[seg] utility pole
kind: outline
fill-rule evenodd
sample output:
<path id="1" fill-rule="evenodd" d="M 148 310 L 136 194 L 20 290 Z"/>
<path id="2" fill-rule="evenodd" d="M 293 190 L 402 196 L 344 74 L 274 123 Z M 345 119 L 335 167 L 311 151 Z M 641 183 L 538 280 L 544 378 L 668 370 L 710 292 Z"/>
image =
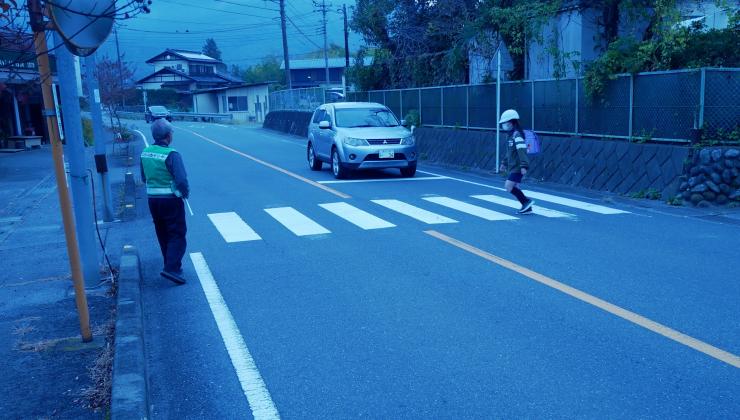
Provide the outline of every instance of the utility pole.
<path id="1" fill-rule="evenodd" d="M 350 57 L 348 41 L 348 20 L 347 15 L 346 4 L 343 4 L 342 10 L 343 14 L 344 24 L 344 33 L 345 55 L 345 67 L 346 69 L 350 67 Z"/>
<path id="2" fill-rule="evenodd" d="M 279 0 L 281 23 L 282 37 L 284 58 L 284 62 L 286 81 L 288 89 L 292 89 L 292 84 L 290 72 L 290 66 L 288 46 L 287 38 L 286 25 L 285 0 Z"/>
<path id="3" fill-rule="evenodd" d="M 74 219 L 65 176 L 62 147 L 55 103 L 52 90 L 52 77 L 49 63 L 48 48 L 45 31 L 46 27 L 41 6 L 39 0 L 29 0 L 27 4 L 29 11 L 30 22 L 34 33 L 34 43 L 38 66 L 44 106 L 44 112 L 51 142 L 55 176 L 57 184 L 57 190 L 62 216 L 69 261 L 75 293 L 75 299 L 79 317 L 80 328 L 83 342 L 90 342 L 92 338 L 89 319 L 89 313 L 84 284 L 84 278 L 82 273 Z"/>
<path id="4" fill-rule="evenodd" d="M 122 68 L 121 57 L 117 29 L 114 24 L 114 31 L 116 43 L 117 56 L 117 60 L 120 80 L 122 95 L 122 105 L 125 111 L 125 99 L 124 82 Z"/>
<path id="5" fill-rule="evenodd" d="M 57 68 L 61 93 L 61 101 L 67 156 L 69 163 L 70 179 L 78 239 L 84 279 L 90 282 L 96 282 L 99 278 L 99 268 L 97 256 L 97 245 L 95 235 L 95 221 L 93 216 L 92 201 L 90 185 L 90 175 L 87 171 L 85 160 L 85 152 L 79 100 L 77 88 L 73 54 L 63 45 L 56 50 Z M 62 36 L 55 32 L 55 43 L 63 44 Z"/>
<path id="6" fill-rule="evenodd" d="M 330 80 L 328 58 L 328 51 L 327 28 L 327 20 L 326 15 L 327 11 L 327 7 L 331 7 L 331 5 L 327 6 L 326 0 L 322 0 L 320 5 L 315 2 L 315 6 L 319 8 L 322 13 L 322 22 L 324 42 L 324 50 L 325 72 L 325 77 L 327 88 L 330 84 Z"/>
<path id="7" fill-rule="evenodd" d="M 95 53 L 85 58 L 86 73 L 88 90 L 88 98 L 92 118 L 95 149 L 95 160 L 97 172 L 99 173 L 99 182 L 102 194 L 103 206 L 103 221 L 108 222 L 113 221 L 113 216 L 110 185 L 108 175 L 106 152 L 106 143 L 104 139 L 104 133 L 98 80 L 95 71 L 96 66 Z"/>

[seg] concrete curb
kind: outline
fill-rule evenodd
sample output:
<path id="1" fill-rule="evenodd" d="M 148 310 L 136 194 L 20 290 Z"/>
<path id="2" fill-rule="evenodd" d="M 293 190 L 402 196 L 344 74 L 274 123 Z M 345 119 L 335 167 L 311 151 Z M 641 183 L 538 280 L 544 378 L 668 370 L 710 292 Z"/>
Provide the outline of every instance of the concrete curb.
<path id="1" fill-rule="evenodd" d="M 117 313 L 115 340 L 115 351 L 112 374 L 113 378 L 111 405 L 111 419 L 145 419 L 149 418 L 147 396 L 147 382 L 142 305 L 141 286 L 142 279 L 139 259 L 137 251 L 133 246 L 128 245 L 123 248 L 120 264 L 120 274 L 118 282 Z"/>

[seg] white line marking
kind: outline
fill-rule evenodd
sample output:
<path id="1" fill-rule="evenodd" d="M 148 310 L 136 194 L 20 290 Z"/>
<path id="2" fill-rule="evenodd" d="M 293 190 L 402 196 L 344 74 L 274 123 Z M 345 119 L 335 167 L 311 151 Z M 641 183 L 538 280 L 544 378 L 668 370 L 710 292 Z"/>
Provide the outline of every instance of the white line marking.
<path id="1" fill-rule="evenodd" d="M 149 144 L 146 137 L 142 132 L 138 130 L 133 130 L 136 132 L 141 136 L 145 144 L 145 147 L 149 147 Z"/>
<path id="2" fill-rule="evenodd" d="M 194 215 L 193 211 L 188 199 L 184 199 L 185 203 L 186 204 L 190 214 L 192 216 Z"/>
<path id="3" fill-rule="evenodd" d="M 224 213 L 207 214 L 209 218 L 223 237 L 227 243 L 260 240 L 262 238 L 234 212 L 228 212 Z"/>
<path id="4" fill-rule="evenodd" d="M 355 183 L 382 182 L 396 182 L 415 181 L 419 181 L 440 180 L 449 179 L 446 177 L 416 177 L 412 178 L 398 178 L 376 179 L 352 180 L 340 180 L 318 181 L 321 184 L 332 184 Z"/>
<path id="5" fill-rule="evenodd" d="M 423 199 L 434 203 L 460 211 L 466 213 L 491 221 L 508 220 L 517 220 L 516 217 L 497 212 L 478 206 L 446 197 L 424 197 Z"/>
<path id="6" fill-rule="evenodd" d="M 323 208 L 359 227 L 365 230 L 395 227 L 395 225 L 362 210 L 343 202 L 339 202 L 335 203 L 318 204 Z"/>
<path id="7" fill-rule="evenodd" d="M 245 342 L 211 272 L 202 254 L 198 253 L 191 253 L 190 256 L 220 333 L 250 408 L 255 419 L 263 420 L 280 419 L 279 414 Z"/>
<path id="8" fill-rule="evenodd" d="M 220 127 L 228 128 L 229 126 L 221 124 L 215 123 L 212 124 Z"/>
<path id="9" fill-rule="evenodd" d="M 295 235 L 300 236 L 314 235 L 331 233 L 330 231 L 291 207 L 284 207 L 280 208 L 276 208 L 264 209 L 267 213 L 288 229 L 292 231 Z"/>
<path id="10" fill-rule="evenodd" d="M 428 224 L 434 224 L 457 223 L 458 221 L 423 209 L 398 200 L 388 199 L 390 200 L 370 200 L 373 202 L 387 208 Z"/>
<path id="11" fill-rule="evenodd" d="M 630 212 L 585 202 L 561 197 L 548 194 L 525 190 L 523 193 L 529 197 L 562 205 L 577 208 L 579 209 L 606 215 L 617 214 L 628 214 Z"/>
<path id="12" fill-rule="evenodd" d="M 548 194 L 531 191 L 528 190 L 523 192 L 529 197 L 562 205 L 602 214 L 630 214 L 630 212 L 576 200 L 564 198 Z M 452 177 L 448 177 L 448 179 L 501 191 L 507 191 L 503 188 L 496 187 L 489 185 Z M 425 171 L 416 170 L 418 172 L 436 176 L 444 176 L 441 175 Z"/>
<path id="13" fill-rule="evenodd" d="M 516 209 L 521 208 L 521 204 L 516 200 L 503 198 L 495 195 L 474 195 L 470 197 L 497 204 Z M 541 215 L 550 218 L 575 218 L 575 215 L 549 209 L 536 205 L 533 208 L 533 214 Z"/>

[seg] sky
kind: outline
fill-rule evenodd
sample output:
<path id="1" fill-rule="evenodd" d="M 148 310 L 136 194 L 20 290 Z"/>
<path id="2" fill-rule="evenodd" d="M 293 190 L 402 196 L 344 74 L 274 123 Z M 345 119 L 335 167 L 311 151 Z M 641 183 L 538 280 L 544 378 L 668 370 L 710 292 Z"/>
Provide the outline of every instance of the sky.
<path id="1" fill-rule="evenodd" d="M 141 14 L 129 19 L 117 22 L 120 49 L 124 59 L 134 65 L 137 77 L 143 77 L 153 71 L 153 67 L 144 62 L 168 48 L 201 51 L 206 38 L 214 38 L 222 54 L 222 59 L 229 67 L 233 64 L 245 67 L 258 63 L 267 55 L 283 56 L 279 8 L 277 1 L 259 0 L 152 0 L 151 14 Z M 321 26 L 321 14 L 310 0 L 285 0 L 287 18 L 288 47 L 291 58 L 323 48 L 323 37 L 320 32 Z M 328 42 L 343 45 L 343 17 L 340 11 L 342 4 L 346 4 L 350 19 L 355 0 L 327 0 L 328 9 L 327 18 Z M 98 51 L 98 55 L 116 56 L 115 35 L 112 33 Z M 355 52 L 363 42 L 360 36 L 350 32 L 349 43 L 351 52 Z"/>

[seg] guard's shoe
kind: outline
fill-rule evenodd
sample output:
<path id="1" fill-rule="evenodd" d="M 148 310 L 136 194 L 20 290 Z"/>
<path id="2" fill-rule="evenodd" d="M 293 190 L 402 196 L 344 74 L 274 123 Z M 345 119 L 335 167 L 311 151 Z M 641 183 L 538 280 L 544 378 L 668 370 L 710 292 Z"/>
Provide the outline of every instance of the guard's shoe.
<path id="1" fill-rule="evenodd" d="M 186 284 L 186 279 L 182 276 L 183 272 L 181 271 L 179 272 L 163 271 L 159 274 L 163 277 L 179 285 Z"/>
<path id="2" fill-rule="evenodd" d="M 534 203 L 534 201 L 530 199 L 527 203 L 526 202 L 518 212 L 520 214 L 522 214 L 527 213 L 532 211 L 532 207 Z"/>

